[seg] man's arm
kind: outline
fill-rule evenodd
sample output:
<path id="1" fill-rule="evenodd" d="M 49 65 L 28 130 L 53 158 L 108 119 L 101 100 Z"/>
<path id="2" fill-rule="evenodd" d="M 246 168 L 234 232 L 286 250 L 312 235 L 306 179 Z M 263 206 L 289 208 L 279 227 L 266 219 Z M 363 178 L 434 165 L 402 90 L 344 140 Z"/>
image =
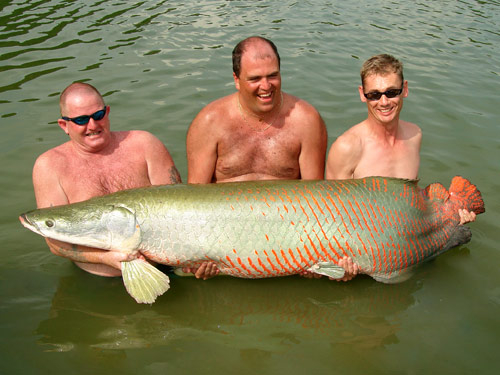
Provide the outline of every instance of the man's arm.
<path id="1" fill-rule="evenodd" d="M 102 276 L 121 276 L 121 262 L 135 260 L 133 259 L 141 258 L 145 259 L 140 253 L 134 254 L 124 253 L 117 251 L 111 251 L 72 244 L 52 239 L 45 238 L 51 252 L 56 255 L 66 258 L 77 263 L 79 267 L 91 273 Z"/>
<path id="2" fill-rule="evenodd" d="M 324 178 L 325 159 L 327 144 L 327 132 L 325 124 L 323 120 L 317 111 L 311 107 L 307 112 L 307 116 L 303 116 L 302 121 L 306 124 L 305 129 L 299 160 L 300 173 L 301 179 L 307 179 L 311 180 Z"/>
<path id="3" fill-rule="evenodd" d="M 37 208 L 44 208 L 48 207 L 68 204 L 70 203 L 60 183 L 57 172 L 54 170 L 57 170 L 52 163 L 52 159 L 57 159 L 60 155 L 50 151 L 38 157 L 35 163 L 32 176 Z"/>
<path id="4" fill-rule="evenodd" d="M 217 159 L 217 142 L 215 138 L 213 129 L 210 129 L 211 117 L 206 113 L 207 109 L 203 109 L 197 116 L 190 125 L 186 139 L 186 147 L 188 166 L 188 183 L 209 183 L 214 182 L 214 178 Z"/>
<path id="5" fill-rule="evenodd" d="M 343 134 L 332 144 L 328 155 L 326 169 L 326 179 L 332 180 L 337 179 L 350 179 L 352 178 L 361 154 L 361 146 L 358 140 L 351 135 Z"/>
<path id="6" fill-rule="evenodd" d="M 162 142 L 151 133 L 143 131 L 135 131 L 140 149 L 145 150 L 145 154 L 148 170 L 149 179 L 152 185 L 160 185 L 181 183 L 181 177 L 168 150 Z"/>

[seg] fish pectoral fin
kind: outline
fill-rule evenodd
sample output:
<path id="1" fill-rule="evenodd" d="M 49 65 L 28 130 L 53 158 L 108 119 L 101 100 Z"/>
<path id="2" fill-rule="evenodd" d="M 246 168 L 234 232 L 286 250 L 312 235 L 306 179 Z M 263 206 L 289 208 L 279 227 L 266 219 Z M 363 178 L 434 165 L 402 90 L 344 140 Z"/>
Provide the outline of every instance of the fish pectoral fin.
<path id="1" fill-rule="evenodd" d="M 335 279 L 339 279 L 344 277 L 345 272 L 344 268 L 335 264 L 331 262 L 320 262 L 315 264 L 308 269 L 307 270 L 314 273 L 319 274 L 330 277 Z"/>
<path id="2" fill-rule="evenodd" d="M 371 277 L 377 281 L 380 282 L 387 284 L 394 284 L 403 282 L 407 280 L 414 274 L 414 270 L 410 270 L 408 269 L 403 272 L 394 273 L 390 275 L 384 274 L 372 274 Z"/>
<path id="3" fill-rule="evenodd" d="M 157 297 L 161 295 L 169 289 L 169 277 L 160 271 L 155 267 L 143 259 L 136 259 L 128 262 L 121 262 L 122 276 L 127 292 L 139 303 L 147 303 L 151 304 L 155 301 Z"/>

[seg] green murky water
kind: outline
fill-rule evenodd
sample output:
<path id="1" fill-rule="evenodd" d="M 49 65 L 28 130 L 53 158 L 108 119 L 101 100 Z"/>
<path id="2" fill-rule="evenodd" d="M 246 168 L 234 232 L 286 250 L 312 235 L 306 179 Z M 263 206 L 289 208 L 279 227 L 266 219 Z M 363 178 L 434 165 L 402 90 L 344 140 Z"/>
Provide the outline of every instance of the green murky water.
<path id="1" fill-rule="evenodd" d="M 493 1 L 287 1 L 79 1 L 0 1 L 0 190 L 0 374 L 115 373 L 130 374 L 237 373 L 242 374 L 315 373 L 360 374 L 497 373 L 500 369 L 498 338 L 500 331 L 499 215 L 500 199 L 500 94 L 500 1 Z M 189 123 L 205 104 L 234 90 L 231 73 L 230 51 L 239 40 L 257 34 L 271 38 L 278 46 L 282 59 L 283 89 L 314 104 L 327 123 L 330 145 L 341 132 L 365 118 L 366 110 L 357 93 L 360 66 L 365 59 L 376 53 L 389 52 L 403 60 L 410 90 L 402 116 L 423 128 L 421 186 L 438 180 L 447 186 L 453 175 L 463 175 L 480 187 L 488 211 L 472 224 L 473 241 L 420 268 L 416 276 L 404 283 L 387 287 L 363 276 L 344 284 L 296 277 L 253 281 L 222 277 L 204 282 L 186 278 L 173 278 L 171 289 L 152 306 L 137 305 L 126 293 L 121 281 L 93 277 L 78 270 L 67 261 L 52 255 L 41 238 L 24 229 L 17 220 L 18 214 L 35 206 L 30 173 L 36 156 L 67 139 L 57 125 L 59 92 L 74 80 L 87 80 L 107 95 L 113 130 L 142 129 L 152 132 L 165 143 L 186 181 L 185 135 Z"/>

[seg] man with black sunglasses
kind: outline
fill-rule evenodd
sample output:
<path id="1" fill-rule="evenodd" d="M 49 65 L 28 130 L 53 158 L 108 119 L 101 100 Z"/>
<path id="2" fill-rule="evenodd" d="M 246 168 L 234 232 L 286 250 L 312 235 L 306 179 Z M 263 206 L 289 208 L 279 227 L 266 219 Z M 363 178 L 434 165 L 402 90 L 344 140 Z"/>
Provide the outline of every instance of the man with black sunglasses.
<path id="1" fill-rule="evenodd" d="M 365 62 L 361 70 L 361 77 L 362 85 L 358 88 L 361 101 L 366 103 L 368 111 L 368 118 L 349 129 L 334 142 L 329 152 L 327 161 L 326 174 L 326 179 L 337 179 L 358 178 L 375 175 L 417 179 L 420 160 L 419 154 L 421 143 L 422 133 L 419 127 L 412 123 L 400 120 L 399 116 L 403 105 L 403 98 L 408 97 L 408 83 L 404 80 L 402 63 L 391 55 L 381 54 L 372 57 Z"/>
<path id="2" fill-rule="evenodd" d="M 57 123 L 69 137 L 69 141 L 45 152 L 36 160 L 33 171 L 33 183 L 38 208 L 69 204 L 126 189 L 165 184 L 180 183 L 181 178 L 167 149 L 156 137 L 146 131 L 111 131 L 109 119 L 110 107 L 106 105 L 100 93 L 91 85 L 84 83 L 73 83 L 62 92 L 60 99 L 61 117 Z M 103 276 L 121 276 L 120 263 L 134 258 L 118 252 L 73 245 L 55 240 L 47 239 L 50 250 L 55 254 L 72 260 L 82 269 L 91 273 Z"/>
<path id="3" fill-rule="evenodd" d="M 402 63 L 391 55 L 381 54 L 372 57 L 364 63 L 360 72 L 362 85 L 358 88 L 361 101 L 366 103 L 368 111 L 368 118 L 347 130 L 332 145 L 327 158 L 326 179 L 343 179 L 360 178 L 370 176 L 381 176 L 412 179 L 417 179 L 420 161 L 420 151 L 422 136 L 421 129 L 415 124 L 401 120 L 399 116 L 403 106 L 403 98 L 408 97 L 408 82 L 404 80 Z M 475 220 L 475 213 L 460 210 L 461 224 Z"/>

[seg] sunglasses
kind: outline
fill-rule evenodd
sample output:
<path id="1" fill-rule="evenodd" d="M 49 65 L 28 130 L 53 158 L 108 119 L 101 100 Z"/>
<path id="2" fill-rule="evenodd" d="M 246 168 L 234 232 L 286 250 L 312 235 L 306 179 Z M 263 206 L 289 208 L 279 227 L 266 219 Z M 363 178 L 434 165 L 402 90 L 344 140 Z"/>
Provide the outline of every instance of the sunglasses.
<path id="1" fill-rule="evenodd" d="M 391 89 L 384 92 L 374 91 L 375 92 L 363 93 L 365 97 L 365 98 L 371 101 L 375 101 L 378 100 L 384 95 L 388 98 L 394 98 L 398 96 L 402 93 L 403 89 L 403 87 L 400 88 L 402 89 Z"/>
<path id="2" fill-rule="evenodd" d="M 103 119 L 106 113 L 106 107 L 105 107 L 101 110 L 97 111 L 94 113 L 90 115 L 84 115 L 73 118 L 71 118 L 63 116 L 62 119 L 66 121 L 71 121 L 78 125 L 85 125 L 89 122 L 91 117 L 94 121 L 98 121 Z"/>

